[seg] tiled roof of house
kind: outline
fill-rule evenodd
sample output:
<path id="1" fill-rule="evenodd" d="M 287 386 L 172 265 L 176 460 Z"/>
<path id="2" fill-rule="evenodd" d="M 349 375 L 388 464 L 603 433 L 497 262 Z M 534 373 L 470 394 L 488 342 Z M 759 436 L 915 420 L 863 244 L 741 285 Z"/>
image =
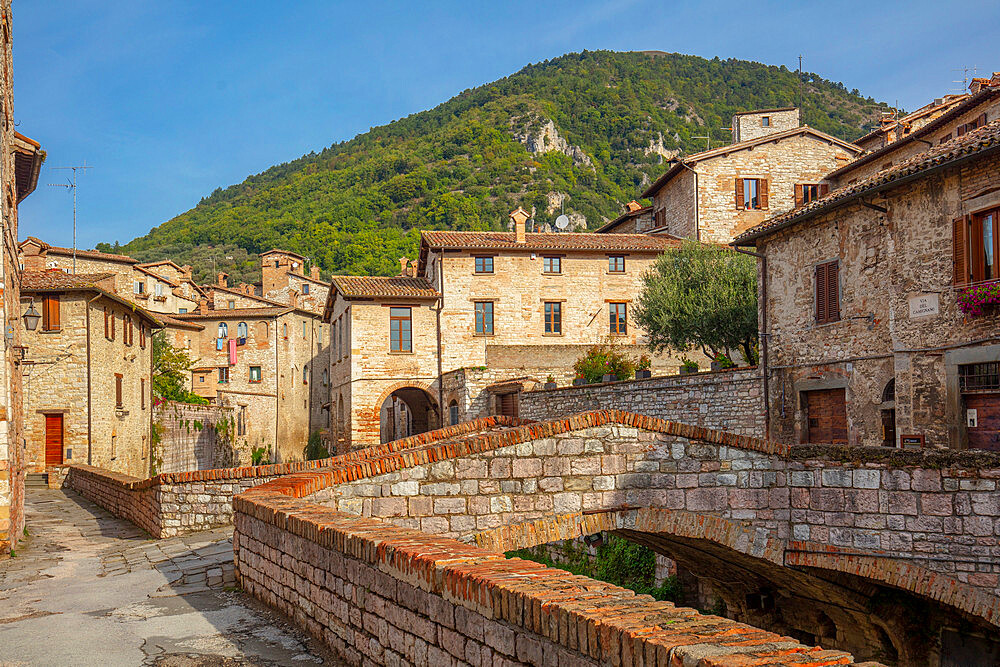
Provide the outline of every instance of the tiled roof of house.
<path id="1" fill-rule="evenodd" d="M 596 229 L 594 233 L 604 233 L 621 223 L 634 217 L 636 217 L 652 210 L 652 206 L 645 206 L 635 210 L 627 211 L 619 216 Z"/>
<path id="2" fill-rule="evenodd" d="M 751 245 L 753 241 L 792 224 L 857 199 L 864 195 L 890 187 L 930 171 L 935 170 L 980 154 L 1000 150 L 1000 119 L 964 135 L 933 147 L 899 164 L 871 175 L 855 183 L 837 189 L 820 199 L 807 205 L 778 216 L 773 217 L 743 233 L 734 240 L 733 245 Z"/>
<path id="3" fill-rule="evenodd" d="M 803 124 L 798 127 L 765 135 L 761 137 L 732 144 L 690 155 L 678 160 L 662 175 L 647 188 L 640 196 L 644 198 L 651 197 L 681 170 L 698 162 L 726 155 L 735 151 L 744 150 L 767 143 L 778 141 L 798 135 L 808 134 L 820 139 L 837 145 L 856 154 L 862 152 L 859 147 Z"/>
<path id="4" fill-rule="evenodd" d="M 234 289 L 211 284 L 200 287 L 205 292 L 210 293 L 215 291 L 219 291 L 224 293 L 233 295 L 275 306 L 286 306 L 289 304 L 284 304 L 278 301 L 254 294 L 247 294 L 241 291 Z"/>
<path id="5" fill-rule="evenodd" d="M 862 154 L 854 160 L 826 175 L 825 179 L 833 179 L 858 167 L 873 161 L 906 145 L 936 132 L 949 123 L 976 107 L 997 97 L 1000 93 L 1000 87 L 988 87 L 970 96 L 937 118 L 907 135 L 878 149 Z"/>
<path id="6" fill-rule="evenodd" d="M 210 310 L 204 314 L 196 312 L 191 312 L 172 315 L 173 318 L 180 320 L 189 320 L 208 319 L 215 320 L 224 319 L 272 317 L 282 315 L 297 309 L 287 306 L 285 307 L 240 308 L 232 309 L 222 309 Z"/>
<path id="7" fill-rule="evenodd" d="M 346 299 L 367 298 L 392 298 L 397 297 L 427 299 L 437 299 L 440 295 L 425 278 L 398 276 L 387 277 L 383 276 L 332 276 L 332 284 Z"/>
<path id="8" fill-rule="evenodd" d="M 140 272 L 164 282 L 165 283 L 172 287 L 176 287 L 180 284 L 173 280 L 149 270 L 142 265 L 137 264 L 133 268 Z"/>
<path id="9" fill-rule="evenodd" d="M 481 232 L 425 231 L 421 233 L 422 244 L 433 248 L 483 250 L 588 251 L 639 251 L 660 252 L 679 246 L 680 241 L 673 237 L 665 235 L 630 234 L 566 233 L 526 233 L 524 243 L 517 243 L 513 232 Z"/>
<path id="10" fill-rule="evenodd" d="M 167 327 L 172 327 L 195 330 L 203 330 L 204 326 L 195 322 L 189 321 L 185 321 L 178 319 L 174 316 L 158 313 L 157 316 L 160 321 Z"/>
<path id="11" fill-rule="evenodd" d="M 284 250 L 276 248 L 272 248 L 271 250 L 266 251 L 259 254 L 260 257 L 264 257 L 273 254 L 281 254 L 304 260 L 305 257 L 292 251 Z"/>
<path id="12" fill-rule="evenodd" d="M 75 252 L 76 256 L 78 257 L 133 264 L 138 264 L 138 260 L 125 255 L 106 253 L 94 250 L 86 250 L 77 248 Z M 72 248 L 53 246 L 35 237 L 29 236 L 20 245 L 30 242 L 38 244 L 43 251 L 54 254 L 67 255 L 73 255 L 74 251 Z"/>
<path id="13" fill-rule="evenodd" d="M 114 277 L 114 273 L 106 272 L 102 273 L 72 274 L 59 270 L 53 269 L 42 271 L 24 271 L 21 275 L 21 291 L 51 291 L 89 289 L 98 289 L 97 283 L 102 280 Z"/>

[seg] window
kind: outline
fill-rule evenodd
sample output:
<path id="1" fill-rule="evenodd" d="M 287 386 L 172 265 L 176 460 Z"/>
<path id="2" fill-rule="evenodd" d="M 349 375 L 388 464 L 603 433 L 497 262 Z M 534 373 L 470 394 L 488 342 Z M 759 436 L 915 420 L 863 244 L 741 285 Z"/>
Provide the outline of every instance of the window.
<path id="1" fill-rule="evenodd" d="M 544 302 L 544 331 L 546 334 L 557 335 L 562 335 L 561 316 L 561 302 Z"/>
<path id="2" fill-rule="evenodd" d="M 302 383 L 307 385 L 308 381 L 308 365 L 304 365 L 302 369 Z"/>
<path id="3" fill-rule="evenodd" d="M 123 315 L 123 342 L 130 347 L 133 343 L 134 335 L 134 320 L 129 316 Z"/>
<path id="4" fill-rule="evenodd" d="M 163 284 L 158 282 L 156 283 L 155 284 L 154 293 L 156 297 L 162 297 L 163 295 Z"/>
<path id="5" fill-rule="evenodd" d="M 109 312 L 106 306 L 104 309 L 104 334 L 106 338 L 110 339 L 109 313 Z"/>
<path id="6" fill-rule="evenodd" d="M 456 400 L 452 400 L 449 405 L 449 423 L 452 425 L 457 425 L 459 420 L 459 408 Z"/>
<path id="7" fill-rule="evenodd" d="M 226 322 L 221 322 L 218 326 L 218 334 L 217 338 L 222 339 L 228 337 L 228 326 Z"/>
<path id="8" fill-rule="evenodd" d="M 141 409 L 145 410 L 146 406 L 145 393 L 145 380 L 143 377 L 140 381 L 140 397 Z"/>
<path id="9" fill-rule="evenodd" d="M 550 274 L 557 274 L 561 273 L 561 257 L 554 257 L 548 256 L 543 258 L 543 272 Z"/>
<path id="10" fill-rule="evenodd" d="M 241 406 L 237 416 L 237 435 L 245 435 L 246 431 L 246 406 Z"/>
<path id="11" fill-rule="evenodd" d="M 795 204 L 796 208 L 817 200 L 827 194 L 829 190 L 828 184 L 796 184 L 794 188 Z"/>
<path id="12" fill-rule="evenodd" d="M 976 392 L 980 391 L 993 392 L 1000 390 L 1000 362 L 986 362 L 980 363 L 959 365 L 959 378 L 960 392 Z"/>
<path id="13" fill-rule="evenodd" d="M 625 273 L 625 256 L 621 255 L 613 255 L 609 257 L 609 272 L 616 273 Z"/>
<path id="14" fill-rule="evenodd" d="M 303 338 L 307 338 L 307 321 L 303 320 L 301 323 L 302 327 L 302 336 Z"/>
<path id="15" fill-rule="evenodd" d="M 229 383 L 230 375 L 230 371 L 229 367 L 218 367 L 218 383 L 223 384 Z"/>
<path id="16" fill-rule="evenodd" d="M 476 335 L 493 335 L 494 331 L 494 304 L 490 301 L 485 301 L 481 302 L 475 302 L 475 331 Z"/>
<path id="17" fill-rule="evenodd" d="M 140 348 L 145 350 L 146 344 L 146 332 L 144 324 L 140 323 L 139 327 L 140 343 Z"/>
<path id="18" fill-rule="evenodd" d="M 188 312 L 188 309 L 185 307 L 180 307 L 178 310 L 178 314 L 184 314 Z"/>
<path id="19" fill-rule="evenodd" d="M 412 352 L 411 308 L 407 307 L 390 307 L 390 351 L 395 352 Z"/>
<path id="20" fill-rule="evenodd" d="M 256 326 L 255 337 L 258 347 L 266 346 L 268 342 L 268 326 L 266 322 L 258 322 Z"/>
<path id="21" fill-rule="evenodd" d="M 199 375 L 199 381 L 200 383 L 204 383 L 205 381 L 205 375 Z"/>
<path id="22" fill-rule="evenodd" d="M 840 320 L 839 301 L 839 261 L 835 260 L 815 266 L 815 296 L 816 324 L 824 324 Z"/>
<path id="23" fill-rule="evenodd" d="M 42 302 L 42 331 L 57 331 L 61 329 L 60 320 L 60 301 L 58 296 L 44 296 Z"/>
<path id="24" fill-rule="evenodd" d="M 116 338 L 116 320 L 115 316 L 114 311 L 109 311 L 110 319 L 110 338 L 113 342 Z"/>
<path id="25" fill-rule="evenodd" d="M 939 144 L 942 144 L 947 142 L 947 141 L 951 140 L 952 136 L 950 132 L 949 134 L 945 135 L 942 136 L 939 140 Z"/>
<path id="26" fill-rule="evenodd" d="M 961 136 L 978 128 L 986 124 L 987 117 L 985 113 L 984 113 L 972 121 L 968 122 L 957 127 L 956 136 Z"/>
<path id="27" fill-rule="evenodd" d="M 491 274 L 494 272 L 494 258 L 491 256 L 476 256 L 474 260 L 475 264 L 475 273 L 482 274 L 482 273 Z"/>
<path id="28" fill-rule="evenodd" d="M 235 300 L 228 300 L 228 309 L 235 309 L 236 305 L 234 304 L 236 304 Z"/>
<path id="29" fill-rule="evenodd" d="M 953 223 L 953 241 L 954 283 L 960 285 L 975 282 L 998 280 L 998 272 L 997 259 L 1000 254 L 1000 208 L 957 219 Z"/>
<path id="30" fill-rule="evenodd" d="M 262 377 L 261 370 L 261 366 L 249 366 L 249 383 L 260 383 Z"/>
<path id="31" fill-rule="evenodd" d="M 609 318 L 610 326 L 609 330 L 611 335 L 623 335 L 627 334 L 627 302 L 609 302 Z"/>
<path id="32" fill-rule="evenodd" d="M 115 374 L 116 400 L 116 408 L 123 408 L 123 374 Z"/>
<path id="33" fill-rule="evenodd" d="M 134 294 L 141 295 L 145 294 L 145 283 L 141 281 L 134 281 Z"/>
<path id="34" fill-rule="evenodd" d="M 327 386 L 329 383 L 329 373 L 328 369 L 324 368 L 323 370 L 322 377 L 322 382 L 323 386 Z"/>
<path id="35" fill-rule="evenodd" d="M 310 293 L 310 285 L 308 284 L 303 284 L 302 287 L 302 294 L 305 295 L 309 295 Z"/>
<path id="36" fill-rule="evenodd" d="M 771 125 L 771 120 L 769 116 L 762 116 L 761 119 L 761 127 L 770 127 Z"/>
<path id="37" fill-rule="evenodd" d="M 736 178 L 736 207 L 740 210 L 760 210 L 768 208 L 768 194 L 767 196 L 768 184 L 766 179 L 752 178 Z"/>
<path id="38" fill-rule="evenodd" d="M 665 217 L 666 213 L 666 208 L 660 208 L 654 212 L 654 228 L 661 228 L 666 226 L 666 221 Z"/>
<path id="39" fill-rule="evenodd" d="M 288 338 L 288 326 L 287 322 L 282 324 L 282 332 L 283 338 L 287 340 Z"/>
<path id="40" fill-rule="evenodd" d="M 248 326 L 246 322 L 239 322 L 237 326 L 237 345 L 245 345 L 248 334 Z"/>

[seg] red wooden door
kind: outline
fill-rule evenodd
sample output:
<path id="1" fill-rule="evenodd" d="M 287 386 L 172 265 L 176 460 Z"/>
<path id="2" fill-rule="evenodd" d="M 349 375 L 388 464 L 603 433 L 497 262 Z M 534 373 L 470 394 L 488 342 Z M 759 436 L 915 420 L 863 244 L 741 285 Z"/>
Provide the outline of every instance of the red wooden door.
<path id="1" fill-rule="evenodd" d="M 45 417 L 45 463 L 46 467 L 54 466 L 63 464 L 63 414 L 47 414 Z"/>
<path id="2" fill-rule="evenodd" d="M 966 394 L 965 401 L 967 410 L 975 409 L 977 413 L 977 427 L 968 427 L 969 448 L 992 450 L 996 451 L 1000 450 L 1000 394 Z"/>
<path id="3" fill-rule="evenodd" d="M 803 432 L 803 442 L 820 443 L 847 444 L 846 389 L 838 389 L 818 390 L 805 392 L 807 427 Z"/>

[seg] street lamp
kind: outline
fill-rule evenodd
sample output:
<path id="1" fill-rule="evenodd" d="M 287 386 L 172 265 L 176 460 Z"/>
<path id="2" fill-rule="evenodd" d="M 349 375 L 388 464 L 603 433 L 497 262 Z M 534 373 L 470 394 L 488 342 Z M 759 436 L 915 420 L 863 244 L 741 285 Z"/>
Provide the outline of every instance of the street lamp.
<path id="1" fill-rule="evenodd" d="M 31 331 L 35 331 L 41 318 L 41 316 L 35 308 L 33 300 L 29 303 L 29 308 L 23 316 L 27 330 Z"/>

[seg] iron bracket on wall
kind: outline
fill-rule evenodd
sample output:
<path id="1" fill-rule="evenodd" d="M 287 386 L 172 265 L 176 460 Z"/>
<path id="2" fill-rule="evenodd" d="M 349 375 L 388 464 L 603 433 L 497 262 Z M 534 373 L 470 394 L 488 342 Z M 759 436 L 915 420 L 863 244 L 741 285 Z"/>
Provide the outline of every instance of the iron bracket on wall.
<path id="1" fill-rule="evenodd" d="M 862 200 L 858 200 L 860 204 L 865 207 L 882 213 L 887 213 L 887 208 L 870 203 L 866 202 Z"/>

